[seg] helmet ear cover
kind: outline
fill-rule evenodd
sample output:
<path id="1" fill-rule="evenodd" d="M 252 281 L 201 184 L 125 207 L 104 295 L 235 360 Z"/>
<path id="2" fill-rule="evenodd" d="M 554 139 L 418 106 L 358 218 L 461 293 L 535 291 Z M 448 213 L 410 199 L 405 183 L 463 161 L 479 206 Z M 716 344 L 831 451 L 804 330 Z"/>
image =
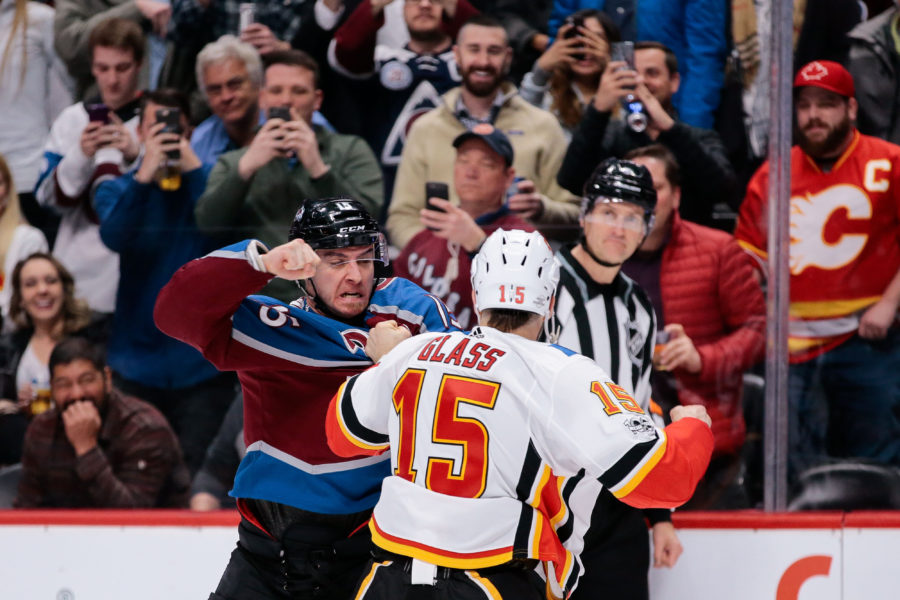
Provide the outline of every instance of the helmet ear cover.
<path id="1" fill-rule="evenodd" d="M 530 312 L 549 318 L 551 304 L 559 279 L 559 264 L 546 240 L 537 232 L 528 233 L 521 230 L 508 230 L 498 229 L 487 238 L 478 254 L 473 259 L 471 269 L 471 282 L 475 297 L 475 309 L 480 312 L 489 309 L 510 309 Z"/>
<path id="2" fill-rule="evenodd" d="M 312 249 L 333 249 L 369 245 L 374 245 L 375 260 L 382 262 L 386 267 L 389 263 L 386 238 L 380 230 L 377 222 L 358 201 L 349 197 L 335 197 L 319 199 L 306 199 L 294 217 L 289 233 L 289 239 L 303 239 Z"/>

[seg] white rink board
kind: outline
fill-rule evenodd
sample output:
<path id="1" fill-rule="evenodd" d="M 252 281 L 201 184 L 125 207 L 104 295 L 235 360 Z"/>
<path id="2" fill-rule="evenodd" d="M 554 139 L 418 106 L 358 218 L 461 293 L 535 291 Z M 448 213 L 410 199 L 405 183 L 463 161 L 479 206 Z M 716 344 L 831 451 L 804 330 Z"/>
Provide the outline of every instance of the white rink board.
<path id="1" fill-rule="evenodd" d="M 656 600 L 715 599 L 742 600 L 775 600 L 779 583 L 786 569 L 795 562 L 809 556 L 830 556 L 832 560 L 829 575 L 812 577 L 801 587 L 799 596 L 777 600 L 850 600 L 861 596 L 842 596 L 841 557 L 841 530 L 816 529 L 782 530 L 699 530 L 681 529 L 678 534 L 685 551 L 673 569 L 650 569 L 651 599 Z M 900 540 L 900 534 L 893 532 L 894 537 Z"/>
<path id="2" fill-rule="evenodd" d="M 237 528 L 233 525 L 29 525 L 9 523 L 0 526 L 0 600 L 203 600 L 214 590 L 237 539 Z M 651 569 L 651 600 L 895 600 L 900 597 L 900 527 L 848 528 L 736 528 L 682 527 L 678 532 L 685 550 L 675 569 Z M 827 563 L 827 575 L 803 574 L 794 578 L 796 594 L 784 585 L 787 568 L 817 556 Z"/>
<path id="3" fill-rule="evenodd" d="M 237 540 L 237 527 L 129 526 L 23 526 L 7 525 L 0 528 L 0 599 L 12 600 L 203 600 L 214 591 Z"/>

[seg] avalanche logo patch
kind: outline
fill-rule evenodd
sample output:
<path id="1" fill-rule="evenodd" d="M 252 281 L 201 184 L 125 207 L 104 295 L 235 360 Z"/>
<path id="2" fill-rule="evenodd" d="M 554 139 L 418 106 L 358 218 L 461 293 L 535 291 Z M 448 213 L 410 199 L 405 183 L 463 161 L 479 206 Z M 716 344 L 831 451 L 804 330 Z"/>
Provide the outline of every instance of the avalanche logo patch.
<path id="1" fill-rule="evenodd" d="M 348 329 L 340 332 L 341 337 L 348 352 L 353 353 L 359 353 L 360 351 L 365 355 L 365 347 L 368 340 L 368 336 L 367 332 L 359 329 Z"/>

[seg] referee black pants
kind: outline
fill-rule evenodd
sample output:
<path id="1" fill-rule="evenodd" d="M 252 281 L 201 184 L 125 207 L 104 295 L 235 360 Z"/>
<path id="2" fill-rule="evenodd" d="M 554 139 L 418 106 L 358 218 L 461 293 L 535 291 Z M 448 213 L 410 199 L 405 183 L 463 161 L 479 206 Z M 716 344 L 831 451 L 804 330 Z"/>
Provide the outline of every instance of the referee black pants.
<path id="1" fill-rule="evenodd" d="M 348 538 L 346 529 L 320 524 L 291 524 L 279 539 L 274 539 L 246 519 L 242 519 L 239 528 L 239 541 L 215 592 L 210 595 L 209 600 L 349 600 L 353 595 L 365 567 L 371 556 L 372 543 L 368 527 L 362 527 Z"/>
<path id="2" fill-rule="evenodd" d="M 530 562 L 514 566 L 501 566 L 478 570 L 467 570 L 436 567 L 433 584 L 412 584 L 411 567 L 412 559 L 394 555 L 384 556 L 376 549 L 375 559 L 370 561 L 354 600 L 545 600 L 544 584 Z"/>

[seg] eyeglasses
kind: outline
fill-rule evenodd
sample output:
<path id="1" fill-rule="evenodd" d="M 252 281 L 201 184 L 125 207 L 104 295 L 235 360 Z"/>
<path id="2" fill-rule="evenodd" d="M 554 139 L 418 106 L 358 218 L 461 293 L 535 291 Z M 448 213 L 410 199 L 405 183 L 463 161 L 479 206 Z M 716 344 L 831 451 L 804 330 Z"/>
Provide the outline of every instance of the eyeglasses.
<path id="1" fill-rule="evenodd" d="M 240 77 L 236 77 L 229 80 L 223 84 L 214 84 L 206 86 L 206 94 L 211 97 L 220 95 L 224 89 L 226 89 L 231 92 L 236 92 L 240 90 L 249 79 L 245 75 Z"/>
<path id="2" fill-rule="evenodd" d="M 638 233 L 642 235 L 646 232 L 647 223 L 642 215 L 631 212 L 622 212 L 618 211 L 610 204 L 598 204 L 591 212 L 584 217 L 585 222 L 597 223 L 610 227 L 616 227 L 620 226 L 624 229 Z"/>

